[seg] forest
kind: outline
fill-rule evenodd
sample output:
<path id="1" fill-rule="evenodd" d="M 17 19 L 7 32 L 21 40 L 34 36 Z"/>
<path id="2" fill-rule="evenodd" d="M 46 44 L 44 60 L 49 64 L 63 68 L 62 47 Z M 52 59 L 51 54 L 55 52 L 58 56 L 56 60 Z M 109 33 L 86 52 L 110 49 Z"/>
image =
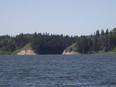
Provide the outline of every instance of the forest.
<path id="1" fill-rule="evenodd" d="M 108 53 L 108 52 L 112 53 L 116 53 L 116 28 L 114 28 L 114 29 L 110 31 L 109 31 L 107 28 L 105 32 L 103 29 L 101 31 L 97 30 L 93 35 L 85 36 L 84 35 L 79 37 L 78 36 L 77 42 L 68 48 L 68 51 L 74 51 L 78 52 L 82 54 L 89 54 L 93 53 L 91 54 L 96 53 Z"/>
<path id="2" fill-rule="evenodd" d="M 30 43 L 32 47 L 35 52 L 35 53 L 40 54 L 62 54 L 63 51 L 69 47 L 71 48 L 69 48 L 68 51 L 75 51 L 84 54 L 94 53 L 103 52 L 107 52 L 111 51 L 112 52 L 116 52 L 116 28 L 115 28 L 110 31 L 108 29 L 105 31 L 102 29 L 101 31 L 97 30 L 94 34 L 86 36 L 82 35 L 83 36 L 74 36 L 62 35 L 58 35 L 46 33 L 38 33 L 36 32 L 32 34 L 24 34 L 22 33 L 18 35 L 14 36 L 6 35 L 0 36 L 0 54 L 2 55 L 7 54 L 11 54 L 15 51 L 22 48 L 27 44 Z M 72 44 L 76 44 L 72 47 L 69 46 L 71 46 Z"/>
<path id="3" fill-rule="evenodd" d="M 74 37 L 66 35 L 66 36 L 61 35 L 57 35 L 46 33 L 40 34 L 42 33 L 36 33 L 36 32 L 33 34 L 25 34 L 21 33 L 21 34 L 15 36 L 11 36 L 7 35 L 0 36 L 0 54 L 12 54 L 13 52 L 22 48 L 27 44 L 30 43 L 32 47 L 35 52 L 35 53 L 40 54 L 61 54 L 65 48 L 66 48 L 72 44 L 77 41 L 77 36 Z"/>

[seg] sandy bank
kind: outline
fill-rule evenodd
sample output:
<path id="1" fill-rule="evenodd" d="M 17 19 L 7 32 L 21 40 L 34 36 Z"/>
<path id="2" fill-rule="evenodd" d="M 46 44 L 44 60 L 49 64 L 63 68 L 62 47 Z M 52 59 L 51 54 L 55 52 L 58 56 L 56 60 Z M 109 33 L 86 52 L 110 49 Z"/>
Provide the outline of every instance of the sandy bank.
<path id="1" fill-rule="evenodd" d="M 79 54 L 78 52 L 74 51 L 69 51 L 71 52 L 67 51 L 64 50 L 62 54 L 64 55 L 68 55 Z"/>
<path id="2" fill-rule="evenodd" d="M 16 54 L 18 55 L 36 55 L 36 53 L 32 50 L 28 49 L 30 50 L 21 50 L 21 51 Z"/>

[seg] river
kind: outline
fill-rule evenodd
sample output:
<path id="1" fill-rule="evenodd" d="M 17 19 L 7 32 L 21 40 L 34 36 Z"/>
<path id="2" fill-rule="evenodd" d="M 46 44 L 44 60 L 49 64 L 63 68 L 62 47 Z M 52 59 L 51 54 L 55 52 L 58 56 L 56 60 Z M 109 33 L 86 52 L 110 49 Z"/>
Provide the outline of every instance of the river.
<path id="1" fill-rule="evenodd" d="M 89 55 L 47 55 L 29 56 L 12 56 L 14 55 L 6 56 L 0 56 L 0 87 L 116 87 L 116 55 L 98 55 L 90 54 L 92 55 L 87 54 Z"/>

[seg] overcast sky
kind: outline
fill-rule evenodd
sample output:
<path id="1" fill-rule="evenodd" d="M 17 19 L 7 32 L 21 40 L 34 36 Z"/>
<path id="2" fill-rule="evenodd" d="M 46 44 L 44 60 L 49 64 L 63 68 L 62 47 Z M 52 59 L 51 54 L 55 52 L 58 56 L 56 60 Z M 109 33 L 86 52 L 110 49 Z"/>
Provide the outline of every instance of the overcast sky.
<path id="1" fill-rule="evenodd" d="M 116 27 L 116 0 L 0 0 L 0 35 L 8 34 L 11 35 L 15 35 L 21 33 L 33 33 L 35 32 L 42 33 L 46 32 L 54 34 L 74 35 L 88 35 L 93 33 L 97 30 L 106 29 L 111 29 L 115 27 Z"/>

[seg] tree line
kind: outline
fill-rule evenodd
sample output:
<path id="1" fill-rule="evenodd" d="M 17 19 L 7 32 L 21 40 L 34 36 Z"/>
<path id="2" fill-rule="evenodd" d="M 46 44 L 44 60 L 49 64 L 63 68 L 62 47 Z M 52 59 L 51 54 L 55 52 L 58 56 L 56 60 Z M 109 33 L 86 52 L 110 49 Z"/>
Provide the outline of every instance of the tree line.
<path id="1" fill-rule="evenodd" d="M 106 52 L 112 51 L 116 52 L 116 28 L 114 28 L 114 29 L 110 31 L 107 29 L 106 31 L 102 30 L 101 31 L 97 30 L 93 35 L 85 36 L 80 36 L 77 41 L 75 47 L 78 49 L 74 50 L 80 53 L 91 53 Z"/>
<path id="2" fill-rule="evenodd" d="M 74 50 L 72 51 L 76 51 L 80 53 L 96 53 L 101 51 L 103 52 L 107 52 L 112 51 L 116 52 L 116 28 L 114 28 L 114 29 L 110 31 L 107 29 L 106 31 L 102 30 L 101 31 L 97 30 L 94 34 L 86 36 L 82 35 L 84 36 L 77 37 L 79 36 L 57 35 L 46 33 L 36 33 L 36 32 L 32 34 L 25 34 L 21 33 L 21 34 L 15 36 L 11 36 L 7 35 L 0 36 L 0 54 L 12 54 L 12 52 L 13 52 L 24 47 L 26 44 L 30 43 L 34 51 L 38 54 L 61 54 L 64 50 L 65 49 L 71 45 L 75 43 L 75 47 L 69 49 L 69 51 Z"/>
<path id="3" fill-rule="evenodd" d="M 24 47 L 26 44 L 30 43 L 34 51 L 39 54 L 61 54 L 65 48 L 69 46 L 75 42 L 77 41 L 77 36 L 74 36 L 74 37 L 66 35 L 67 36 L 61 35 L 57 35 L 46 33 L 36 33 L 36 32 L 33 34 L 25 34 L 21 33 L 21 34 L 15 36 L 11 36 L 7 35 L 0 36 L 0 54 L 12 54 L 12 52 L 13 52 Z"/>

